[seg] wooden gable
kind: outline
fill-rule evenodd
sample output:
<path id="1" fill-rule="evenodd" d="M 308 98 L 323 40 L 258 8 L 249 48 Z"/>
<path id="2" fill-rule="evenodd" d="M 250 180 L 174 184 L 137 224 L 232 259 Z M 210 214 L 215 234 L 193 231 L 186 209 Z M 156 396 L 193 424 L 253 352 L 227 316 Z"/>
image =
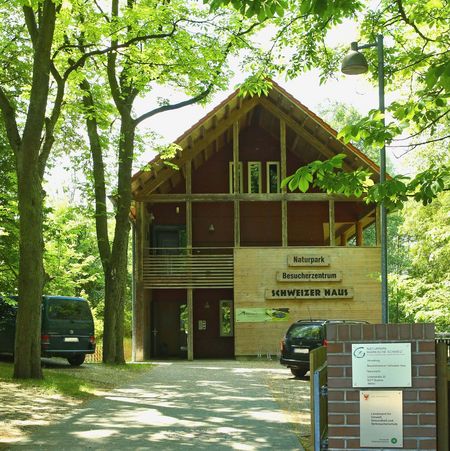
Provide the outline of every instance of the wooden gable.
<path id="1" fill-rule="evenodd" d="M 184 178 L 185 164 L 190 161 L 194 171 L 198 169 L 215 154 L 231 144 L 233 139 L 233 124 L 238 124 L 240 134 L 254 126 L 266 131 L 277 140 L 279 140 L 280 119 L 286 124 L 286 150 L 296 155 L 303 164 L 319 159 L 323 160 L 340 153 L 345 153 L 344 170 L 352 170 L 363 167 L 373 172 L 375 181 L 378 179 L 379 167 L 351 144 L 345 144 L 336 138 L 337 132 L 311 111 L 273 81 L 273 88 L 267 96 L 242 98 L 237 90 L 174 142 L 182 148 L 171 162 L 177 166 L 179 170 L 170 167 L 158 156 L 149 163 L 150 170 L 140 171 L 133 176 L 132 183 L 132 192 L 135 200 L 144 201 L 150 194 L 159 194 L 172 193 Z"/>

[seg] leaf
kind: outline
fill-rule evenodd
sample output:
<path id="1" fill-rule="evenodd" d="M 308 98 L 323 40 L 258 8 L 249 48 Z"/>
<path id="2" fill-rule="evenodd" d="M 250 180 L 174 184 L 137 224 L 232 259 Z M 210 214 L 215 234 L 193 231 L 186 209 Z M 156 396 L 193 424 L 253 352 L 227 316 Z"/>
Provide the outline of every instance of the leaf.
<path id="1" fill-rule="evenodd" d="M 310 184 L 307 179 L 307 177 L 302 177 L 299 182 L 298 185 L 299 190 L 304 193 L 307 191 L 308 191 Z"/>

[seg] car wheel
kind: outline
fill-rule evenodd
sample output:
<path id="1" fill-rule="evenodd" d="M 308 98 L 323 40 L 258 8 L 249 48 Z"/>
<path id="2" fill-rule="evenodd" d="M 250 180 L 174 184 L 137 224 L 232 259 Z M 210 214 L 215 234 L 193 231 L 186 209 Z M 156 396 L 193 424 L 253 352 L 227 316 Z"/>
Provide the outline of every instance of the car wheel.
<path id="1" fill-rule="evenodd" d="M 296 368 L 290 368 L 292 374 L 296 377 L 304 377 L 308 370 Z"/>
<path id="2" fill-rule="evenodd" d="M 85 354 L 77 354 L 67 358 L 68 361 L 70 365 L 75 366 L 79 366 L 84 363 L 85 358 Z"/>

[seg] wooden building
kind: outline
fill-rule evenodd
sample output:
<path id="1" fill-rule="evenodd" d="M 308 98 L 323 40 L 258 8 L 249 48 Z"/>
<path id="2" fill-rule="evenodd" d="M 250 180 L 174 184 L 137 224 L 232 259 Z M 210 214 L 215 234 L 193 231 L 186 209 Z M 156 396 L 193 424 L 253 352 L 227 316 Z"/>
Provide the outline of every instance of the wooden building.
<path id="1" fill-rule="evenodd" d="M 133 177 L 132 188 L 135 204 L 135 295 L 133 303 L 134 358 L 139 361 L 151 358 L 234 358 L 277 354 L 280 339 L 290 323 L 302 318 L 361 319 L 377 322 L 381 320 L 380 281 L 380 249 L 376 232 L 378 223 L 376 209 L 359 200 L 327 195 L 319 192 L 293 193 L 280 189 L 280 181 L 304 164 L 319 159 L 326 159 L 338 153 L 346 153 L 345 170 L 366 167 L 378 178 L 378 167 L 352 145 L 346 145 L 337 139 L 334 130 L 274 82 L 271 92 L 265 97 L 242 98 L 235 92 L 176 141 L 181 149 L 169 164 L 158 157 L 150 163 L 148 171 L 141 171 Z"/>

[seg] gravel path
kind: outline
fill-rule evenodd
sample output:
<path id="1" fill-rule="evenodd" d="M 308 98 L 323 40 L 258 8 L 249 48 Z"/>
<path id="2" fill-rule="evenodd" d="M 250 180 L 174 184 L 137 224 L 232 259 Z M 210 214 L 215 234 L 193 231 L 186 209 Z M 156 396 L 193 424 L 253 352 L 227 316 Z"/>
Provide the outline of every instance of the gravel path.
<path id="1" fill-rule="evenodd" d="M 201 450 L 211 449 L 224 450 L 300 450 L 304 449 L 297 438 L 302 437 L 302 444 L 309 431 L 309 381 L 291 378 L 290 372 L 274 361 L 241 362 L 231 361 L 204 361 L 184 362 L 180 361 L 160 364 L 130 384 L 107 393 L 72 410 L 64 419 L 58 418 L 57 424 L 36 428 L 32 434 L 18 441 L 9 448 L 37 449 L 41 448 L 62 450 L 93 449 L 163 449 L 168 451 L 184 449 Z"/>

